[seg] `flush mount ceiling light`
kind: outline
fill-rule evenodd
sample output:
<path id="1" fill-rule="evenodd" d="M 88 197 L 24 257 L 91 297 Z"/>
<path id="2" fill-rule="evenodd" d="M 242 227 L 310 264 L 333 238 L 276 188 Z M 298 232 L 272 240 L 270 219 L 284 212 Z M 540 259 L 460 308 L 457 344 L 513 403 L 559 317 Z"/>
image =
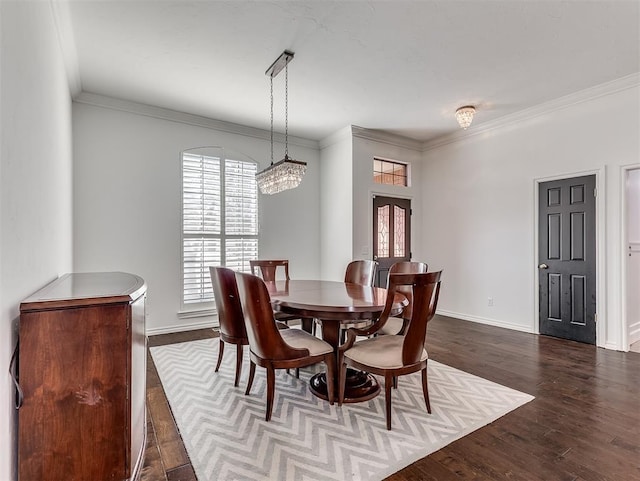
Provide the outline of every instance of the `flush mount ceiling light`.
<path id="1" fill-rule="evenodd" d="M 267 70 L 265 74 L 270 77 L 270 117 L 271 125 L 270 129 L 271 137 L 271 163 L 269 167 L 256 174 L 256 180 L 260 191 L 264 194 L 273 194 L 281 192 L 285 190 L 296 188 L 300 183 L 306 171 L 306 162 L 296 160 L 289 158 L 288 153 L 288 63 L 294 58 L 294 53 L 289 51 L 285 50 L 273 63 Z M 285 150 L 283 159 L 274 164 L 274 142 L 273 138 L 274 132 L 274 114 L 273 79 L 285 68 Z"/>
<path id="2" fill-rule="evenodd" d="M 461 128 L 465 130 L 471 125 L 475 112 L 475 108 L 472 106 L 464 106 L 457 109 L 455 113 L 455 116 Z"/>

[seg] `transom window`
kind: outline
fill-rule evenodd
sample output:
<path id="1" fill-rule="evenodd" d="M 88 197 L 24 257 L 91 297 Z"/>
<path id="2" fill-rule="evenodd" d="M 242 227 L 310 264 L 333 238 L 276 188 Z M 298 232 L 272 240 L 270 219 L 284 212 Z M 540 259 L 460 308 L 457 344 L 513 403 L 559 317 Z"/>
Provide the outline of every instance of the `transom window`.
<path id="1" fill-rule="evenodd" d="M 408 168 L 407 164 L 395 161 L 374 158 L 373 167 L 373 177 L 375 183 L 400 186 L 408 186 Z"/>
<path id="2" fill-rule="evenodd" d="M 249 260 L 256 259 L 258 254 L 258 192 L 255 177 L 257 170 L 256 162 L 242 159 L 237 155 L 225 155 L 224 149 L 216 148 L 188 150 L 182 153 L 183 203 L 182 235 L 183 253 L 183 307 L 193 309 L 213 306 L 213 294 L 208 266 L 225 266 L 238 271 L 250 271 Z"/>

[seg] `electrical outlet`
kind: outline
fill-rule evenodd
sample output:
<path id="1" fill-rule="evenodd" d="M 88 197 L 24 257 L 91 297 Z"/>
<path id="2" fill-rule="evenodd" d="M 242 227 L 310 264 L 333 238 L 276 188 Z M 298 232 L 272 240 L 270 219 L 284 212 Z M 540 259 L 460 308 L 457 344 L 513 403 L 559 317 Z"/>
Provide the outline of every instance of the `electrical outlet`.
<path id="1" fill-rule="evenodd" d="M 487 304 L 489 307 L 493 307 L 494 303 L 494 301 L 493 297 L 488 297 Z"/>

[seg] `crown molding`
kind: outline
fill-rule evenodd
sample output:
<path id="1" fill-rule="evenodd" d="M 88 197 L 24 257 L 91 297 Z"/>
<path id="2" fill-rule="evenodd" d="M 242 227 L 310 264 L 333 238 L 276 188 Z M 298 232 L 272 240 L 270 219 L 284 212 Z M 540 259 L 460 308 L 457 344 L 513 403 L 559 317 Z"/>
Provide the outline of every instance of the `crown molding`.
<path id="1" fill-rule="evenodd" d="M 423 143 L 420 141 L 395 134 L 383 130 L 369 129 L 353 125 L 351 127 L 353 137 L 384 143 L 398 147 L 414 150 L 420 152 L 423 148 Z"/>
<path id="2" fill-rule="evenodd" d="M 156 118 L 210 129 L 269 141 L 271 132 L 265 130 L 209 118 L 131 101 L 83 91 L 74 98 L 74 102 Z M 312 149 L 319 150 L 319 145 L 317 141 L 288 135 L 289 144 Z M 285 143 L 285 136 L 274 131 L 274 142 Z"/>
<path id="3" fill-rule="evenodd" d="M 431 150 L 454 143 L 501 128 L 573 106 L 588 101 L 640 86 L 640 73 L 635 73 L 630 75 L 602 84 L 490 121 L 475 125 L 473 129 L 456 131 L 429 141 L 423 142 L 381 130 L 369 129 L 353 125 L 345 127 L 319 141 L 292 136 L 289 136 L 289 144 L 319 150 L 334 144 L 348 137 L 364 139 L 422 152 Z M 270 140 L 270 132 L 265 130 L 135 102 L 83 91 L 75 96 L 74 101 L 80 103 L 152 117 L 265 140 Z M 70 84 L 70 89 L 80 88 L 80 83 L 76 57 L 75 69 L 72 56 L 65 55 Z M 273 138 L 280 143 L 284 143 L 284 135 L 276 132 Z M 60 36 L 61 46 L 65 40 Z M 51 4 L 56 6 L 58 1 Z M 65 37 L 68 44 L 69 37 Z"/>
<path id="4" fill-rule="evenodd" d="M 70 92 L 72 98 L 80 94 L 82 89 L 78 58 L 68 2 L 60 0 L 50 0 L 50 6 L 60 49 L 64 64 Z"/>
<path id="5" fill-rule="evenodd" d="M 319 141 L 319 145 L 320 149 L 324 149 L 343 141 L 351 141 L 352 137 L 352 126 L 347 126 L 342 128 Z"/>
<path id="6" fill-rule="evenodd" d="M 576 92 L 496 119 L 491 121 L 485 122 L 465 131 L 460 130 L 423 143 L 422 152 L 431 150 L 494 130 L 503 127 L 528 120 L 582 103 L 640 86 L 640 71 L 624 77 Z"/>

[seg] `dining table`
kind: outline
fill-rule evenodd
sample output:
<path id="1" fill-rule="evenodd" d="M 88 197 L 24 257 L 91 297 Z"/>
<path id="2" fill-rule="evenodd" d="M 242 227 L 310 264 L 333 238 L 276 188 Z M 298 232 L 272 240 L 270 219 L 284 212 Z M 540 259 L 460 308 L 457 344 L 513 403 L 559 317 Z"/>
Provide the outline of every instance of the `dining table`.
<path id="1" fill-rule="evenodd" d="M 384 309 L 387 296 L 387 289 L 337 281 L 317 280 L 278 280 L 265 283 L 270 294 L 272 305 L 275 311 L 295 315 L 303 319 L 315 319 L 321 323 L 322 338 L 333 347 L 336 358 L 335 393 L 338 393 L 338 375 L 340 367 L 337 363 L 341 329 L 356 322 L 372 321 L 378 318 Z M 380 386 L 375 377 L 365 372 L 348 369 L 346 378 L 344 402 L 350 403 L 366 401 L 375 397 L 380 391 Z M 323 399 L 328 399 L 326 373 L 321 371 L 310 378 L 310 389 L 317 396 Z M 399 313 L 409 303 L 404 295 L 396 293 L 392 309 L 394 313 Z"/>

